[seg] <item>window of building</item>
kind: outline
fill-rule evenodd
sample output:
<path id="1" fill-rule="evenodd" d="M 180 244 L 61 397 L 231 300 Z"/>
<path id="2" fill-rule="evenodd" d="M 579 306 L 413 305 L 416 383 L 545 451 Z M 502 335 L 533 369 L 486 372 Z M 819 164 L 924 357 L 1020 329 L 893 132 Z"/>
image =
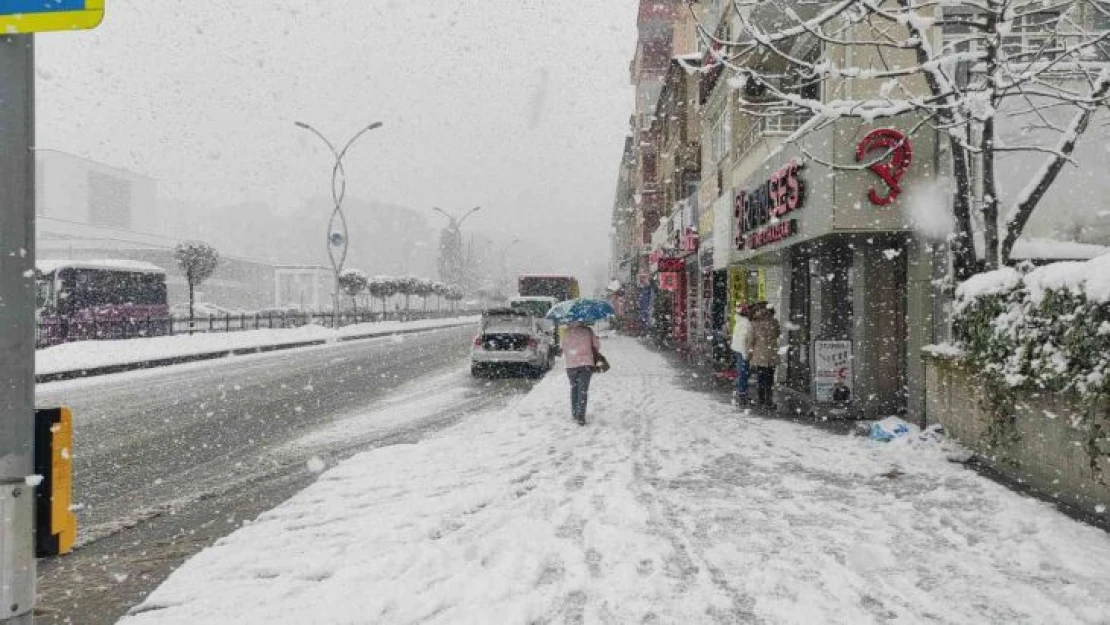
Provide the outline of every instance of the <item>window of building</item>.
<path id="1" fill-rule="evenodd" d="M 718 108 L 711 120 L 710 131 L 710 163 L 715 165 L 725 158 L 729 151 L 729 138 L 731 134 L 731 121 L 728 108 L 723 106 Z"/>
<path id="2" fill-rule="evenodd" d="M 1002 37 L 1001 50 L 1011 59 L 1022 61 L 1031 61 L 1035 59 L 1050 60 L 1056 58 L 1057 54 L 1051 50 L 1057 46 L 1054 32 L 1060 19 L 1060 13 L 1056 11 L 1046 11 L 1026 14 L 1014 18 L 1009 34 Z"/>

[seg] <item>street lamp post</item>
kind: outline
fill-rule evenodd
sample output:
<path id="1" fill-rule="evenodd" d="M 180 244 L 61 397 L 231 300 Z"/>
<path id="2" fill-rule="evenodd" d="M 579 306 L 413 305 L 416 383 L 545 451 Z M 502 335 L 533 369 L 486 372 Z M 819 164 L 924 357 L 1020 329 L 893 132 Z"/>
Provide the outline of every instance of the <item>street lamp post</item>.
<path id="1" fill-rule="evenodd" d="M 323 134 L 307 123 L 296 121 L 295 126 L 311 132 L 324 142 L 333 155 L 335 162 L 332 168 L 331 189 L 334 204 L 328 227 L 326 244 L 334 275 L 333 296 L 333 328 L 338 327 L 338 320 L 340 277 L 347 255 L 349 246 L 348 228 L 342 205 L 346 192 L 346 174 L 342 161 L 353 144 L 366 133 L 382 126 L 382 122 L 374 122 L 364 127 L 348 140 L 342 149 L 338 150 Z"/>
<path id="2" fill-rule="evenodd" d="M 450 258 L 444 258 L 444 245 L 441 241 L 440 278 L 449 283 L 458 282 L 462 280 L 452 280 L 452 275 L 457 275 L 460 279 L 463 268 L 461 225 L 469 217 L 482 208 L 478 206 L 469 210 L 458 218 L 437 207 L 431 209 L 448 218 L 449 222 L 447 230 L 451 244 Z M 460 283 L 454 286 L 462 286 Z"/>

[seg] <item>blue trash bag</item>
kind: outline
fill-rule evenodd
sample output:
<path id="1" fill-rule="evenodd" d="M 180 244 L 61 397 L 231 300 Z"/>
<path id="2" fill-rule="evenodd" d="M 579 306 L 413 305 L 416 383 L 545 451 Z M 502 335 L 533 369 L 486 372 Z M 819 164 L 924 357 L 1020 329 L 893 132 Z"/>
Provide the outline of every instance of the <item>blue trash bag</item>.
<path id="1" fill-rule="evenodd" d="M 918 427 L 903 420 L 896 417 L 891 417 L 874 423 L 871 426 L 869 435 L 871 439 L 883 442 L 889 442 L 897 438 L 915 435 L 920 431 Z"/>

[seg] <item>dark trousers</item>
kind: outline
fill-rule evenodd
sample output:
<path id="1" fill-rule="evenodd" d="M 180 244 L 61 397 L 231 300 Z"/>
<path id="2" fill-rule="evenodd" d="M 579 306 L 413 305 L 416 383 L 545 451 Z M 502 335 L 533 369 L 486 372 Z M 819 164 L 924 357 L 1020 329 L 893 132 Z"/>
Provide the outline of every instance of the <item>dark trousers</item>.
<path id="1" fill-rule="evenodd" d="M 572 416 L 577 419 L 585 419 L 588 397 L 588 392 L 593 370 L 587 366 L 585 367 L 575 367 L 566 369 L 567 374 L 570 381 L 571 391 L 571 400 Z"/>
<path id="2" fill-rule="evenodd" d="M 775 367 L 769 367 L 753 366 L 752 371 L 756 379 L 757 393 L 757 405 L 769 405 L 773 404 L 773 387 L 774 383 Z"/>

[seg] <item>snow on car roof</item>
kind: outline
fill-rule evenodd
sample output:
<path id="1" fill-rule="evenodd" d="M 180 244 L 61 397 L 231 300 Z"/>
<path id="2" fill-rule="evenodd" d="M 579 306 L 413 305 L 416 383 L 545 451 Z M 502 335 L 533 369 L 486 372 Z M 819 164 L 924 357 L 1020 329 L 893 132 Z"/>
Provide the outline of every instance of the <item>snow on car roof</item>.
<path id="1" fill-rule="evenodd" d="M 491 308 L 483 311 L 482 316 L 507 316 L 516 317 L 533 316 L 529 312 L 513 308 Z"/>
<path id="2" fill-rule="evenodd" d="M 121 271 L 160 274 L 167 274 L 163 268 L 148 262 L 123 259 L 87 260 L 52 259 L 54 260 L 36 260 L 36 268 L 43 273 L 49 273 L 64 268 L 96 269 L 98 270 Z"/>

